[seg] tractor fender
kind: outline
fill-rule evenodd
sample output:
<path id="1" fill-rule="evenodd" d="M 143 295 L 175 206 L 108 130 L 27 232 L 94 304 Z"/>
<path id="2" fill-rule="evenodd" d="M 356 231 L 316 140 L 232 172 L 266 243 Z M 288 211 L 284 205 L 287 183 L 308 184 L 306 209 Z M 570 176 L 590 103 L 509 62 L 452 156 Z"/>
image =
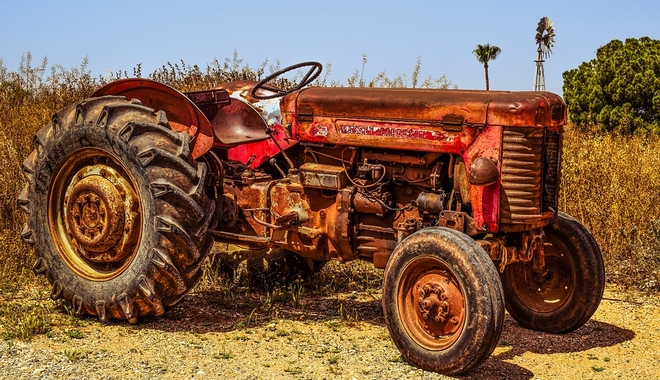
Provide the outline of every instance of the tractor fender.
<path id="1" fill-rule="evenodd" d="M 140 78 L 130 78 L 111 82 L 95 91 L 92 97 L 98 97 L 107 95 L 124 96 L 127 100 L 136 99 L 140 100 L 142 104 L 148 107 L 165 112 L 169 123 L 175 131 L 188 133 L 192 143 L 192 156 L 195 160 L 210 150 L 214 141 L 213 129 L 209 120 L 193 102 L 181 92 L 169 86 L 156 81 Z"/>

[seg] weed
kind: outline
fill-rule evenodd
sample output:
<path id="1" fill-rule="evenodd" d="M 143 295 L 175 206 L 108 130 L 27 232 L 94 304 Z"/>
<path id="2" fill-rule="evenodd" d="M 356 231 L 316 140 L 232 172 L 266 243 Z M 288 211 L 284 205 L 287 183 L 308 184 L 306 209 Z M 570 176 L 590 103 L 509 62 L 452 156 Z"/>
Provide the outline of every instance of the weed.
<path id="1" fill-rule="evenodd" d="M 333 262 L 329 262 L 316 276 L 311 279 L 310 285 L 318 292 L 324 295 L 330 294 L 372 291 L 379 289 L 382 283 L 383 275 L 383 271 L 376 268 L 370 263 L 359 260 L 357 260 L 343 264 Z"/>
<path id="2" fill-rule="evenodd" d="M 256 319 L 258 316 L 257 312 L 256 314 L 257 308 L 254 308 L 251 312 L 249 316 L 247 318 L 245 323 L 245 327 L 249 327 L 256 324 Z"/>
<path id="3" fill-rule="evenodd" d="M 284 369 L 284 371 L 290 374 L 300 374 L 302 373 L 302 369 L 299 367 L 288 367 Z"/>
<path id="4" fill-rule="evenodd" d="M 45 334 L 51 330 L 51 319 L 50 314 L 51 310 L 46 306 L 39 304 L 30 303 L 22 304 L 10 301 L 0 306 L 0 316 L 3 320 L 4 330 L 1 337 L 6 340 L 15 338 L 27 341 L 36 335 Z"/>
<path id="5" fill-rule="evenodd" d="M 242 322 L 237 322 L 234 326 L 234 328 L 238 330 L 242 330 L 246 328 L 246 323 L 241 321 Z"/>
<path id="6" fill-rule="evenodd" d="M 349 325 L 359 321 L 357 308 L 356 310 L 355 308 L 352 312 L 345 307 L 344 302 L 340 302 L 340 307 L 338 313 L 339 317 L 343 320 L 347 322 Z"/>
<path id="7" fill-rule="evenodd" d="M 227 350 L 226 346 L 227 345 L 223 343 L 222 347 L 222 351 L 213 355 L 213 358 L 216 359 L 220 359 L 227 360 L 233 358 L 233 354 Z"/>
<path id="8" fill-rule="evenodd" d="M 593 366 L 591 367 L 594 372 L 600 372 L 605 371 L 606 368 L 604 367 L 597 366 Z"/>
<path id="9" fill-rule="evenodd" d="M 328 359 L 328 364 L 333 365 L 337 364 L 339 361 L 340 357 L 338 355 L 334 355 L 329 358 Z"/>
<path id="10" fill-rule="evenodd" d="M 76 339 L 80 339 L 84 338 L 84 334 L 78 330 L 66 330 L 65 333 L 69 338 Z"/>
<path id="11" fill-rule="evenodd" d="M 335 320 L 325 321 L 326 326 L 330 327 L 332 330 L 336 331 L 341 327 L 341 323 Z"/>
<path id="12" fill-rule="evenodd" d="M 304 292 L 304 288 L 302 278 L 298 278 L 288 285 L 288 289 L 291 299 L 293 307 L 297 309 L 299 307 L 301 299 L 303 298 Z"/>
<path id="13" fill-rule="evenodd" d="M 70 350 L 64 349 L 63 353 L 70 361 L 74 362 L 82 360 L 87 358 L 88 354 L 85 352 L 74 349 Z"/>
<path id="14" fill-rule="evenodd" d="M 337 376 L 341 375 L 342 373 L 341 369 L 338 366 L 332 365 L 328 367 L 328 372 L 329 372 L 334 375 Z"/>
<path id="15" fill-rule="evenodd" d="M 394 363 L 403 363 L 404 361 L 402 357 L 400 356 L 396 356 L 389 359 L 388 360 L 389 362 Z"/>

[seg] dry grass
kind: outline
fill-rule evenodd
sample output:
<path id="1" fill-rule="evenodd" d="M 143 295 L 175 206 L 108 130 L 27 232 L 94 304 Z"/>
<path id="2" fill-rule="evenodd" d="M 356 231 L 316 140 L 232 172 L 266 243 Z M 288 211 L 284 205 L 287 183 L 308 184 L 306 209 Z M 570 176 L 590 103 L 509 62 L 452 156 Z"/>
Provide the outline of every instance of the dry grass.
<path id="1" fill-rule="evenodd" d="M 660 262 L 657 252 L 660 247 L 660 204 L 656 199 L 660 186 L 660 138 L 654 137 L 649 138 L 605 135 L 586 135 L 568 128 L 565 138 L 561 208 L 583 221 L 597 238 L 606 259 L 608 281 L 627 286 L 646 289 L 659 289 L 660 277 L 655 269 Z M 86 62 L 69 70 L 55 64 L 48 70 L 47 61 L 35 67 L 27 54 L 17 72 L 9 72 L 0 61 L 0 138 L 3 142 L 0 151 L 0 219 L 0 294 L 6 294 L 22 287 L 39 284 L 30 273 L 34 255 L 19 241 L 25 215 L 16 208 L 16 198 L 25 184 L 20 168 L 22 161 L 32 149 L 32 137 L 37 130 L 47 123 L 54 112 L 72 102 L 86 97 L 97 87 L 111 80 L 127 76 L 126 72 L 119 72 L 96 78 L 86 69 Z M 279 67 L 279 63 L 252 68 L 235 56 L 222 62 L 215 61 L 203 69 L 183 63 L 166 65 L 150 74 L 150 78 L 160 80 L 183 90 L 191 90 L 214 87 L 227 80 L 256 78 Z M 350 273 L 338 268 L 327 274 L 323 282 L 341 281 L 336 276 L 350 277 L 373 276 L 362 272 Z M 404 83 L 396 78 L 386 80 L 376 78 L 365 83 Z M 133 71 L 133 75 L 142 76 L 139 64 Z M 336 85 L 321 78 L 319 84 Z"/>
<path id="2" fill-rule="evenodd" d="M 660 288 L 660 277 L 657 271 L 660 261 L 660 203 L 657 197 L 660 191 L 660 137 L 622 136 L 607 134 L 587 134 L 578 132 L 569 127 L 565 135 L 560 208 L 580 219 L 595 236 L 605 257 L 608 281 L 631 287 L 656 290 Z"/>

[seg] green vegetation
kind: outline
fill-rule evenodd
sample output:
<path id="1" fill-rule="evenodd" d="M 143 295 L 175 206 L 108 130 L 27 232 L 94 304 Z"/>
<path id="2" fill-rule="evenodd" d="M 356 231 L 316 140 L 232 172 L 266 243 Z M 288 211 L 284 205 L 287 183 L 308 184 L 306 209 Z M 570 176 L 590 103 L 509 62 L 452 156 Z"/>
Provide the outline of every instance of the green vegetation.
<path id="1" fill-rule="evenodd" d="M 23 340 L 30 340 L 34 335 L 45 334 L 51 331 L 51 322 L 49 315 L 53 310 L 51 306 L 46 306 L 32 302 L 28 303 L 15 301 L 6 301 L 0 304 L 0 324 L 3 328 L 1 335 L 0 333 L 1 338 L 7 340 L 15 338 Z"/>
<path id="2" fill-rule="evenodd" d="M 633 133 L 644 134 L 660 132 L 660 41 L 644 37 L 639 39 L 629 38 L 624 41 L 614 40 L 596 50 L 596 58 L 583 63 L 577 68 L 563 72 L 564 83 L 563 93 L 568 106 L 570 120 L 581 130 L 617 132 L 626 134 Z"/>

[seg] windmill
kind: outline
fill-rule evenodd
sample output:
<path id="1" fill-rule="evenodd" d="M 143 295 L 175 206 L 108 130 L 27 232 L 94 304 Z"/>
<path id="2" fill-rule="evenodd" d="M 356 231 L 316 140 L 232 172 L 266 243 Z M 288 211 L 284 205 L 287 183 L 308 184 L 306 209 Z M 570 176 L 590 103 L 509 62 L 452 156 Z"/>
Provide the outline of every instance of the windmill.
<path id="1" fill-rule="evenodd" d="M 545 91 L 545 81 L 543 63 L 546 58 L 549 57 L 554 41 L 555 34 L 552 21 L 547 17 L 540 18 L 540 20 L 536 29 L 536 43 L 538 46 L 537 51 L 536 70 L 534 89 L 536 91 Z"/>

